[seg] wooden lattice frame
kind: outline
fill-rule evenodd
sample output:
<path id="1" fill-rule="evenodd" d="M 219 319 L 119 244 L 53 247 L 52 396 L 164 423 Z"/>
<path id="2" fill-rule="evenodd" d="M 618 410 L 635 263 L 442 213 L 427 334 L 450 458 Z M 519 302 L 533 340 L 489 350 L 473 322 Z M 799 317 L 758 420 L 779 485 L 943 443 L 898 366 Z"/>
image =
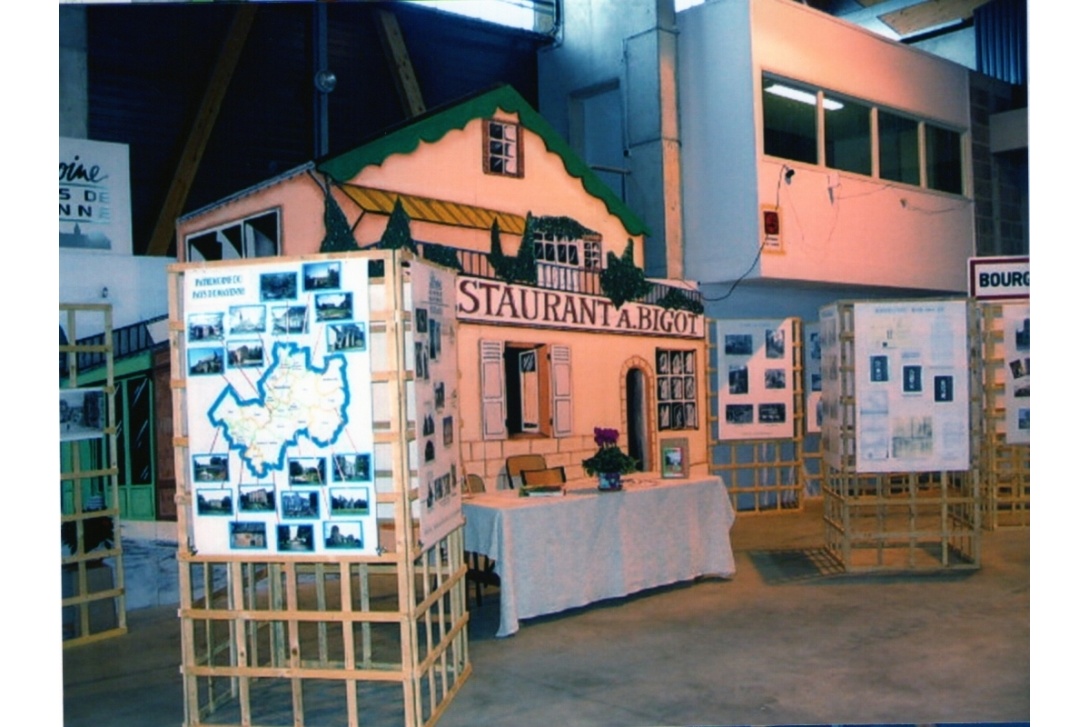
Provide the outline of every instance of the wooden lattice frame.
<path id="1" fill-rule="evenodd" d="M 413 326 L 404 296 L 403 252 L 369 252 L 308 256 L 297 260 L 325 260 L 358 256 L 384 262 L 383 310 L 371 310 L 370 335 L 385 336 L 385 362 L 372 361 L 373 387 L 385 387 L 390 409 L 389 421 L 375 422 L 375 447 L 388 447 L 392 469 L 374 473 L 389 485 L 376 493 L 383 551 L 378 555 L 341 558 L 327 555 L 304 558 L 265 554 L 259 559 L 231 555 L 201 556 L 188 548 L 192 498 L 189 477 L 183 346 L 185 335 L 181 278 L 188 265 L 172 265 L 169 276 L 171 355 L 178 513 L 180 599 L 185 725 L 343 726 L 402 724 L 408 727 L 434 726 L 472 671 L 469 659 L 463 533 L 460 526 L 427 550 L 420 547 L 409 453 L 415 433 L 409 421 L 407 390 L 412 378 L 404 343 Z M 392 515 L 380 516 L 385 507 Z"/>
<path id="2" fill-rule="evenodd" d="M 66 373 L 61 382 L 61 388 L 80 388 L 80 354 L 90 354 L 104 366 L 101 373 L 106 405 L 106 425 L 101 440 L 85 440 L 61 443 L 62 470 L 60 476 L 62 495 L 61 527 L 74 528 L 76 550 L 62 557 L 62 579 L 72 593 L 61 598 L 65 629 L 62 642 L 66 648 L 125 634 L 127 629 L 120 519 L 116 414 L 115 410 L 112 306 L 108 304 L 61 304 L 60 311 L 65 318 L 68 343 L 60 345 L 59 349 L 66 362 Z M 108 520 L 113 542 L 110 547 L 85 552 L 85 537 L 93 521 Z M 105 466 L 93 466 L 93 462 L 87 461 L 87 446 L 105 447 Z M 85 488 L 99 493 L 106 508 L 88 511 L 84 497 Z M 113 576 L 106 588 L 101 588 L 90 575 L 91 571 Z M 102 343 L 77 343 L 100 332 Z M 108 559 L 112 565 L 104 570 L 93 567 Z M 89 336 L 81 336 L 80 330 L 88 329 Z M 87 325 L 87 316 L 95 322 Z M 70 492 L 65 494 L 66 482 Z"/>
<path id="3" fill-rule="evenodd" d="M 824 466 L 823 502 L 825 527 L 825 550 L 848 572 L 907 570 L 912 571 L 978 569 L 981 563 L 981 487 L 977 464 L 980 438 L 980 384 L 971 377 L 970 418 L 972 448 L 969 471 L 873 474 L 857 472 L 854 451 L 855 423 L 855 350 L 854 303 L 838 303 L 837 373 L 839 388 L 837 417 L 838 463 Z M 968 325 L 970 362 L 979 355 L 979 340 L 971 320 Z"/>
<path id="4" fill-rule="evenodd" d="M 1028 527 L 1030 520 L 1030 444 L 1009 444 L 1002 428 L 1006 415 L 1004 395 L 1009 378 L 1005 368 L 1004 352 L 1007 351 L 1004 328 L 1004 304 L 999 302 L 978 302 L 982 345 L 982 351 L 977 378 L 983 382 L 983 435 L 981 455 L 982 484 L 984 492 L 984 526 L 991 530 L 1008 527 Z"/>
<path id="5" fill-rule="evenodd" d="M 708 326 L 708 364 L 707 409 L 709 420 L 708 454 L 709 470 L 724 479 L 734 511 L 740 515 L 777 512 L 801 512 L 807 475 L 804 463 L 804 406 L 802 324 L 801 319 L 792 317 L 791 378 L 794 395 L 793 436 L 787 439 L 718 440 L 718 407 L 717 374 L 720 357 L 716 345 L 717 326 Z"/>

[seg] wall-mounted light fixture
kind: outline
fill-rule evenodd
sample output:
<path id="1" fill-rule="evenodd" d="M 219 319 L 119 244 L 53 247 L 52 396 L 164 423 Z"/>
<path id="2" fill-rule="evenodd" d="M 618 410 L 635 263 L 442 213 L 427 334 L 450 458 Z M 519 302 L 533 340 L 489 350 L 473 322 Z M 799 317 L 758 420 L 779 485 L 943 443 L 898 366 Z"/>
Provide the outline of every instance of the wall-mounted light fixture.
<path id="1" fill-rule="evenodd" d="M 795 169 L 785 166 L 784 169 L 784 178 L 787 183 L 790 184 L 792 179 L 795 174 Z"/>

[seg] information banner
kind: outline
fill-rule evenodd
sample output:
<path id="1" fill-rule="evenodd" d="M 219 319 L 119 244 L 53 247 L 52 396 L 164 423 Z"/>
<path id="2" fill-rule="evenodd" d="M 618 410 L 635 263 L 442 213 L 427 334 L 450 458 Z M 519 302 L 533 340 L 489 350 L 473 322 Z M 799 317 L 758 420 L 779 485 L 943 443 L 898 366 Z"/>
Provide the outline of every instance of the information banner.
<path id="1" fill-rule="evenodd" d="M 839 321 L 837 304 L 831 304 L 820 309 L 818 325 L 821 349 L 821 395 L 819 407 L 822 433 L 822 448 L 826 464 L 832 468 L 840 468 L 842 464 L 842 457 L 850 453 L 842 452 L 843 444 L 840 434 L 842 425 L 841 420 L 840 401 L 841 389 L 840 372 L 841 368 L 839 338 Z"/>
<path id="2" fill-rule="evenodd" d="M 815 434 L 821 431 L 823 415 L 821 404 L 821 395 L 823 386 L 822 359 L 822 344 L 820 323 L 808 323 L 803 326 L 804 336 L 804 390 L 806 434 Z"/>
<path id="3" fill-rule="evenodd" d="M 795 344 L 791 319 L 777 320 L 716 320 L 716 343 L 718 356 L 717 381 L 719 411 L 718 439 L 723 440 L 793 438 L 794 406 L 795 393 L 793 389 L 792 358 Z"/>
<path id="4" fill-rule="evenodd" d="M 368 261 L 362 258 L 295 261 L 282 258 L 266 264 L 186 270 L 184 277 L 186 404 L 188 419 L 194 548 L 201 555 L 275 552 L 281 554 L 377 554 L 378 548 L 368 304 Z"/>
<path id="5" fill-rule="evenodd" d="M 59 244 L 61 248 L 98 251 L 127 255 L 132 255 L 131 208 L 131 196 L 129 166 L 129 148 L 126 144 L 60 137 L 59 142 Z"/>
<path id="6" fill-rule="evenodd" d="M 970 449 L 967 309 L 965 301 L 856 302 L 854 306 L 855 358 L 856 467 L 858 472 L 907 472 L 968 470 Z"/>
<path id="7" fill-rule="evenodd" d="M 457 410 L 456 294 L 455 287 L 456 278 L 453 273 L 414 261 L 410 266 L 413 325 L 412 348 L 416 410 L 416 441 L 420 491 L 418 496 L 421 545 L 426 550 L 463 523 L 459 474 L 459 433 Z"/>
<path id="8" fill-rule="evenodd" d="M 1004 355 L 1006 383 L 1004 390 L 1006 441 L 1010 444 L 1030 444 L 1030 325 L 1029 304 L 1004 304 L 1003 309 L 1004 343 Z"/>

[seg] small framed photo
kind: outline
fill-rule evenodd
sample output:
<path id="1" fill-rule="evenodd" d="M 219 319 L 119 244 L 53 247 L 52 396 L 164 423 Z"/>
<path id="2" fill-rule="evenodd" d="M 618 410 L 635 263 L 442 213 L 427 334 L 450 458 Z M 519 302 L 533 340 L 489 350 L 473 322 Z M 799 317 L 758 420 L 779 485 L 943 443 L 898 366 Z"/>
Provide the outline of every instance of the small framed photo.
<path id="1" fill-rule="evenodd" d="M 664 479 L 686 479 L 689 474 L 689 459 L 688 440 L 683 438 L 665 439 L 660 441 L 660 456 L 661 474 Z"/>

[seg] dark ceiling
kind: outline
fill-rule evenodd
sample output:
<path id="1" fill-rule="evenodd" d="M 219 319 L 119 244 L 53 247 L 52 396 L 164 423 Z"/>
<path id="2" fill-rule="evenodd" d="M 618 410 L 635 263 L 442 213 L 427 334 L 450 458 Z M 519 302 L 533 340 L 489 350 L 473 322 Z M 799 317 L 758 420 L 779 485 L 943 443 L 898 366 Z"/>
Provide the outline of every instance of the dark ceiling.
<path id="1" fill-rule="evenodd" d="M 88 138 L 130 145 L 134 251 L 146 252 L 173 179 L 179 175 L 179 160 L 193 129 L 235 14 L 247 6 L 256 13 L 179 214 L 192 211 L 317 157 L 314 75 L 318 3 L 280 3 L 259 5 L 187 3 L 60 6 L 62 28 L 67 12 L 86 12 L 88 83 Z M 432 108 L 500 83 L 510 84 L 533 105 L 537 104 L 537 49 L 551 41 L 544 36 L 402 3 L 324 3 L 327 67 L 336 74 L 336 87 L 328 96 L 328 151 L 332 154 L 348 150 L 409 118 L 399 95 L 394 67 L 386 60 L 378 12 L 394 12 L 425 107 Z"/>

